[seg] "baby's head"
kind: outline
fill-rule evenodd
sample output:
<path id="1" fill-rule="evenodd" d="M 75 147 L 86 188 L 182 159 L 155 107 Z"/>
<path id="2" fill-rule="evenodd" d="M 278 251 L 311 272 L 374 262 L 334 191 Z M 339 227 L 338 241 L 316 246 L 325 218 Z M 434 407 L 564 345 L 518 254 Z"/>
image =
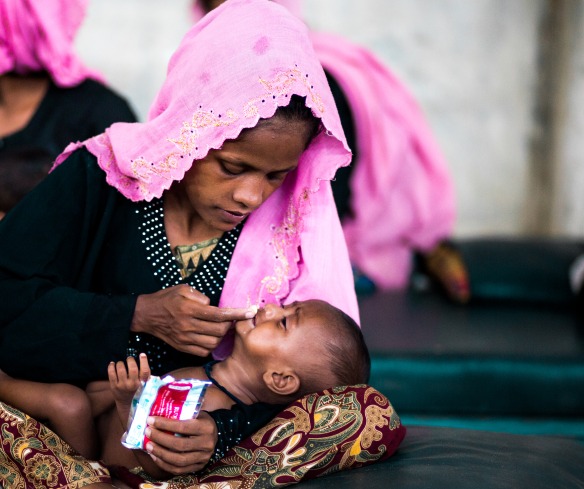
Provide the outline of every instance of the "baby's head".
<path id="1" fill-rule="evenodd" d="M 261 400 L 268 402 L 288 402 L 304 395 L 334 386 L 361 384 L 368 382 L 370 367 L 370 358 L 361 330 L 349 316 L 324 301 L 310 300 L 291 304 L 283 307 L 269 305 L 259 311 L 254 319 L 237 322 L 236 327 L 236 339 L 232 357 L 248 364 L 256 371 L 259 383 L 264 386 L 267 397 Z"/>

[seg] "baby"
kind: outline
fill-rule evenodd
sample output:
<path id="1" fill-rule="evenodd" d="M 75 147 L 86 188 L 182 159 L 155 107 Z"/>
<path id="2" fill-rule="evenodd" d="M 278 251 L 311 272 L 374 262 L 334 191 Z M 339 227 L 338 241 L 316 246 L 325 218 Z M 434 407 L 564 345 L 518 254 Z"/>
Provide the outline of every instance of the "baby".
<path id="1" fill-rule="evenodd" d="M 370 367 L 369 354 L 360 329 L 352 319 L 343 312 L 323 301 L 311 300 L 291 304 L 283 307 L 269 305 L 259 311 L 255 318 L 236 322 L 233 351 L 225 360 L 198 367 L 188 367 L 169 373 L 176 379 L 192 378 L 212 381 L 205 395 L 201 410 L 210 411 L 230 408 L 235 404 L 247 405 L 257 403 L 285 405 L 307 394 L 335 386 L 360 384 L 368 382 Z M 119 441 L 127 424 L 133 397 L 141 382 L 150 378 L 147 356 L 141 353 L 138 364 L 132 356 L 125 362 L 111 363 L 108 367 L 109 387 L 104 381 L 91 383 L 86 392 L 68 385 L 67 399 L 55 398 L 63 394 L 47 392 L 51 385 L 6 378 L 0 381 L 0 399 L 38 418 L 47 419 L 50 426 L 76 449 L 81 451 L 75 441 L 81 438 L 80 431 L 93 423 L 92 415 L 99 415 L 111 407 L 113 395 L 119 420 L 99 429 L 102 443 L 101 459 L 128 467 L 140 465 L 153 476 L 160 479 L 168 477 L 152 460 L 145 451 L 125 449 Z M 55 403 L 78 407 L 78 400 L 68 398 L 73 394 L 86 398 L 85 421 L 81 424 L 78 415 L 73 423 L 67 411 L 50 411 L 49 406 Z M 94 435 L 90 428 L 82 434 L 84 443 Z"/>

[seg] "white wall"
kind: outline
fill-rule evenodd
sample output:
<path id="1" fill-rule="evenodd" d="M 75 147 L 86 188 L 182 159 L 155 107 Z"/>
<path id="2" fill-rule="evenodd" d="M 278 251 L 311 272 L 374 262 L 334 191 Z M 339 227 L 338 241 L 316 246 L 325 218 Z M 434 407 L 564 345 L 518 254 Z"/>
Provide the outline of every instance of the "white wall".
<path id="1" fill-rule="evenodd" d="M 460 236 L 498 233 L 519 234 L 523 227 L 523 205 L 526 193 L 536 69 L 538 13 L 542 3 L 535 0 L 304 0 L 304 10 L 307 22 L 316 29 L 340 33 L 372 49 L 410 88 L 422 106 L 448 160 L 455 182 L 459 213 L 456 234 Z M 162 81 L 169 57 L 190 25 L 189 0 L 93 0 L 85 23 L 78 38 L 78 48 L 87 64 L 102 71 L 113 86 L 126 95 L 142 118 Z M 562 173 L 558 179 L 559 198 L 554 226 L 556 232 L 584 236 L 584 171 L 580 156 L 584 150 L 584 89 L 584 41 L 581 36 L 575 41 L 569 94 L 570 106 L 565 115 L 565 130 L 562 137 Z"/>
<path id="2" fill-rule="evenodd" d="M 128 98 L 141 119 L 145 118 L 149 107 L 164 79 L 169 59 L 184 35 L 192 24 L 188 8 L 189 0 L 91 0 L 85 21 L 80 30 L 76 42 L 79 54 L 88 65 L 101 71 L 112 86 Z"/>
<path id="3" fill-rule="evenodd" d="M 579 1 L 574 15 L 571 35 L 569 42 L 570 47 L 567 80 L 567 90 L 564 111 L 562 120 L 563 124 L 560 141 L 560 171 L 555 194 L 556 198 L 554 209 L 554 231 L 559 234 L 567 234 L 575 236 L 584 236 L 584 230 L 584 2 Z"/>

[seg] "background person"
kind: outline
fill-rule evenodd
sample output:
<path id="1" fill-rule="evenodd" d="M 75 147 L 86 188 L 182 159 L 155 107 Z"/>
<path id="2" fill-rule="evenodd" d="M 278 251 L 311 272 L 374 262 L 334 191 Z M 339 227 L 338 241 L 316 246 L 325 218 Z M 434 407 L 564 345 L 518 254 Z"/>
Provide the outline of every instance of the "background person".
<path id="1" fill-rule="evenodd" d="M 69 143 L 83 140 L 100 133 L 113 123 L 119 121 L 132 122 L 137 119 L 126 100 L 106 86 L 101 75 L 87 68 L 75 53 L 73 46 L 76 33 L 85 16 L 88 0 L 48 0 L 40 2 L 32 0 L 2 0 L 0 6 L 0 116 L 0 213 L 4 214 L 9 210 L 46 175 L 53 161 Z"/>

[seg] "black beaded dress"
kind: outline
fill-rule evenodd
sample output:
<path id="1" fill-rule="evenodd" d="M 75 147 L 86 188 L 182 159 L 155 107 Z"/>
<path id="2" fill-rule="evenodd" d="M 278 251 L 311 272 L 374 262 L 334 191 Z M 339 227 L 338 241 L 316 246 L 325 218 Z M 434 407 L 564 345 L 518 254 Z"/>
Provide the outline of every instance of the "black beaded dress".
<path id="1" fill-rule="evenodd" d="M 188 277 L 183 277 L 168 242 L 164 227 L 163 201 L 155 198 L 152 202 L 143 203 L 136 211 L 140 218 L 139 230 L 153 274 L 160 282 L 162 289 L 181 284 L 188 284 L 208 297 L 211 305 L 218 305 L 231 258 L 243 225 L 239 225 L 221 237 L 206 260 L 201 260 L 195 270 Z M 178 352 L 159 339 L 147 334 L 131 334 L 126 355 L 136 356 L 143 351 L 148 357 L 153 375 L 160 375 L 185 366 L 201 365 L 207 362 L 208 358 L 195 357 Z"/>

